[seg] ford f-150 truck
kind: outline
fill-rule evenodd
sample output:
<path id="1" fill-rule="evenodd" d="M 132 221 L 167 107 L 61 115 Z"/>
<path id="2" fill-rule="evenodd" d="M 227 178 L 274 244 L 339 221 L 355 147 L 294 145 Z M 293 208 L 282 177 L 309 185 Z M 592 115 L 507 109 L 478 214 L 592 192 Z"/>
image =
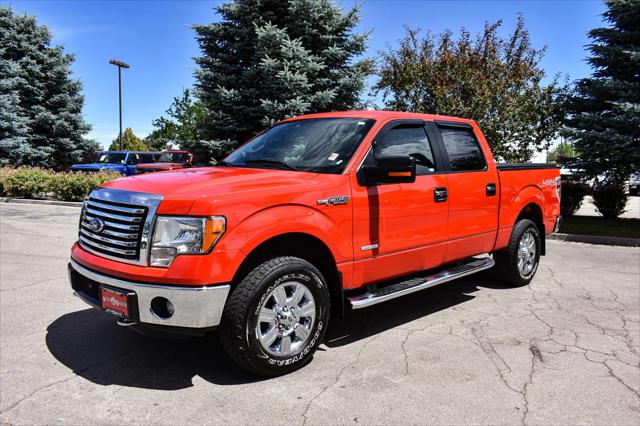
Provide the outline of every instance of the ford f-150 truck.
<path id="1" fill-rule="evenodd" d="M 162 152 L 156 163 L 141 164 L 137 165 L 136 170 L 137 175 L 138 174 L 159 171 L 171 170 L 191 167 L 193 162 L 193 156 L 189 151 L 179 150 L 167 150 Z"/>
<path id="2" fill-rule="evenodd" d="M 274 376 L 292 371 L 307 363 L 325 335 L 331 314 L 340 316 L 350 309 L 360 309 L 494 267 L 500 279 L 513 286 L 527 285 L 537 272 L 540 256 L 545 254 L 545 235 L 554 231 L 559 221 L 559 169 L 546 165 L 496 164 L 481 130 L 472 120 L 434 115 L 373 111 L 314 114 L 287 119 L 253 138 L 214 167 L 184 169 L 122 178 L 104 184 L 92 191 L 82 207 L 77 244 L 72 247 L 69 273 L 72 289 L 84 301 L 115 316 L 119 324 L 147 333 L 202 334 L 217 327 L 223 348 L 236 363 L 257 374 Z"/>
<path id="3" fill-rule="evenodd" d="M 128 176 L 135 174 L 137 164 L 155 163 L 160 153 L 148 152 L 122 151 L 103 151 L 98 153 L 95 163 L 83 164 L 75 164 L 71 166 L 70 170 L 76 172 L 93 172 L 102 170 L 117 171 L 123 175 Z"/>

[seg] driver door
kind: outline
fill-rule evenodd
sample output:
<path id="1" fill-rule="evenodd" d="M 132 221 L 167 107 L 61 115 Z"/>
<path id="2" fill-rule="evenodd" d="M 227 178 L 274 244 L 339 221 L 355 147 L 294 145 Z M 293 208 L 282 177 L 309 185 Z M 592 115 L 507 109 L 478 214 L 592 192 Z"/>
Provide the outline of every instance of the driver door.
<path id="1" fill-rule="evenodd" d="M 420 120 L 397 120 L 384 126 L 374 140 L 374 146 L 365 157 L 363 164 L 374 162 L 376 157 L 412 155 L 416 160 L 416 179 L 414 183 L 382 184 L 365 187 L 360 179 L 353 189 L 354 215 L 354 284 L 368 283 L 427 269 L 439 265 L 444 261 L 446 250 L 448 215 L 448 201 L 436 190 L 446 187 L 446 175 L 437 174 L 442 168 L 440 156 L 435 154 L 436 144 L 429 139 L 424 122 Z"/>

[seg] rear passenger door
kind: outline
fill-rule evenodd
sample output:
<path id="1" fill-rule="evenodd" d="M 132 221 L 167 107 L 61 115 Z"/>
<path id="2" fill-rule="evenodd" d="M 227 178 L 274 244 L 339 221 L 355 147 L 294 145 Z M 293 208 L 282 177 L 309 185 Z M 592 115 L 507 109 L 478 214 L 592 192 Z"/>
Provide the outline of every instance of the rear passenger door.
<path id="1" fill-rule="evenodd" d="M 488 164 L 480 144 L 471 126 L 464 123 L 435 121 L 431 127 L 438 141 L 445 165 L 447 180 L 447 195 L 449 203 L 449 239 L 445 261 L 452 261 L 470 256 L 488 252 L 492 249 L 495 241 L 498 225 L 499 192 L 497 171 L 494 164 Z"/>

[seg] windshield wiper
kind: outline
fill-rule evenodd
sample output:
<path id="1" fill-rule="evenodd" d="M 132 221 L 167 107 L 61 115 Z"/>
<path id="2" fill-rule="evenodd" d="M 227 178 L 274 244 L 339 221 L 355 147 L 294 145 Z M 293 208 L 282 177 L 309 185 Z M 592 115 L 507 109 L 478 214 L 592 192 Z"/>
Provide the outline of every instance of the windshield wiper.
<path id="1" fill-rule="evenodd" d="M 222 160 L 221 160 L 216 163 L 215 166 L 224 167 L 235 167 L 230 163 L 226 161 Z"/>
<path id="2" fill-rule="evenodd" d="M 277 167 L 282 168 L 288 170 L 297 171 L 298 169 L 291 165 L 287 163 L 281 161 L 266 159 L 254 159 L 252 160 L 247 160 L 243 163 L 246 164 L 257 164 L 277 166 Z"/>

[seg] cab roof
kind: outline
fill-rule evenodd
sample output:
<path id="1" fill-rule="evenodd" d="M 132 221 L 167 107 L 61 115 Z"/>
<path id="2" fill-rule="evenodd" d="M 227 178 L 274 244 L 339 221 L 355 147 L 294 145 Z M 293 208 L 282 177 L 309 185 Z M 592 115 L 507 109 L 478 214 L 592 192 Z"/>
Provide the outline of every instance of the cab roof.
<path id="1" fill-rule="evenodd" d="M 416 119 L 430 121 L 440 120 L 463 123 L 471 125 L 476 123 L 473 120 L 464 118 L 441 115 L 433 114 L 428 114 L 409 112 L 401 112 L 381 110 L 357 110 L 355 111 L 347 111 L 329 112 L 310 114 L 293 117 L 280 121 L 285 122 L 305 119 L 322 118 L 337 118 L 341 117 L 350 118 L 374 119 L 378 121 L 383 121 L 391 119 Z"/>

